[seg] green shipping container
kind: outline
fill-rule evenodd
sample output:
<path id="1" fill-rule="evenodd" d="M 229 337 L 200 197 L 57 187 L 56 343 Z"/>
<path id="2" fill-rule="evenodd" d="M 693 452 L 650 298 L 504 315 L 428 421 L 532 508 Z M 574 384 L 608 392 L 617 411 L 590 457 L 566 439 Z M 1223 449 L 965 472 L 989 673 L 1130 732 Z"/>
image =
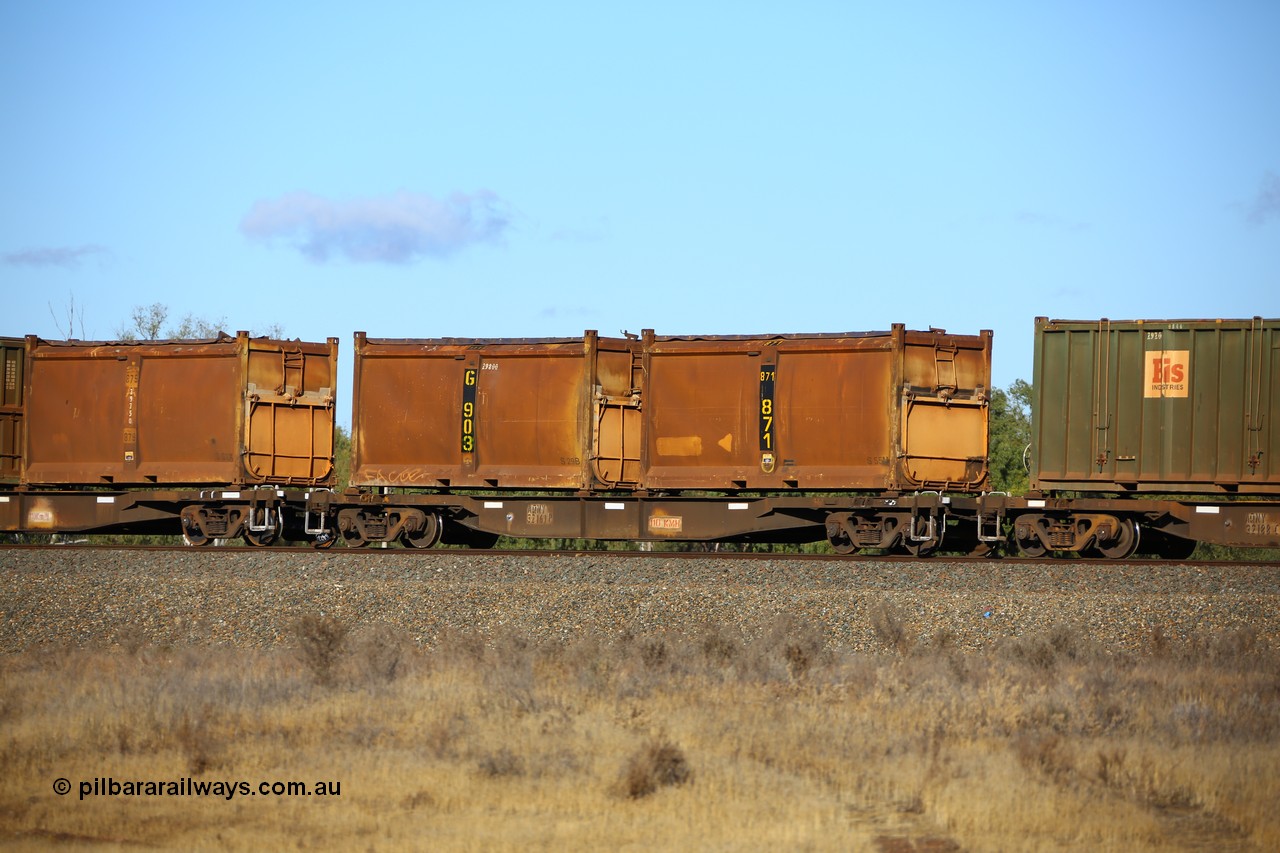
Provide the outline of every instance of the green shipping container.
<path id="1" fill-rule="evenodd" d="M 1280 462 L 1273 454 L 1280 451 L 1280 405 L 1280 319 L 1088 321 L 1053 320 L 1036 318 L 1032 416 L 1031 489 L 1040 491 L 1169 492 L 1260 494 L 1280 494 Z"/>

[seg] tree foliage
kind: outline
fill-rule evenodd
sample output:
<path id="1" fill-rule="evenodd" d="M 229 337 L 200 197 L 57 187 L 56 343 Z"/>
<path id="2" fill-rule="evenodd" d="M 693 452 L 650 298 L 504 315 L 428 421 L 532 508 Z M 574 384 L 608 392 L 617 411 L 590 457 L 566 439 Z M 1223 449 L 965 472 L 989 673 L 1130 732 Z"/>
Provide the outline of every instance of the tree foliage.
<path id="1" fill-rule="evenodd" d="M 341 424 L 335 424 L 334 431 L 334 452 L 335 488 L 340 492 L 345 490 L 350 485 L 351 463 L 351 440 L 350 433 Z"/>
<path id="2" fill-rule="evenodd" d="M 1027 450 L 1031 441 L 1031 415 L 1032 386 L 1024 380 L 1017 379 L 1006 389 L 997 389 L 993 391 L 990 407 L 989 462 L 992 490 L 1018 494 L 1026 493 L 1029 483 L 1029 473 L 1027 469 Z"/>
<path id="3" fill-rule="evenodd" d="M 173 339 L 215 339 L 226 330 L 227 321 L 225 316 L 210 320 L 187 312 L 176 324 L 169 322 L 170 308 L 161 302 L 149 305 L 137 305 L 133 307 L 129 323 L 118 326 L 116 331 L 117 339 L 127 341 Z M 284 338 L 284 328 L 277 323 L 267 327 L 261 334 L 274 338 Z"/>
<path id="4" fill-rule="evenodd" d="M 166 326 L 170 312 L 168 307 L 162 303 L 154 303 L 146 306 L 134 306 L 131 316 L 131 325 L 122 325 L 117 327 L 116 336 L 121 340 L 197 339 L 216 338 L 226 324 L 225 316 L 211 321 L 188 313 L 175 325 L 170 323 Z"/>
<path id="5" fill-rule="evenodd" d="M 79 338 L 85 340 L 84 309 L 83 305 L 77 306 L 73 292 L 69 297 L 69 301 L 66 310 L 65 322 L 54 309 L 52 303 L 48 303 L 49 310 L 59 334 L 68 339 L 76 338 L 76 329 L 77 325 L 80 331 Z"/>

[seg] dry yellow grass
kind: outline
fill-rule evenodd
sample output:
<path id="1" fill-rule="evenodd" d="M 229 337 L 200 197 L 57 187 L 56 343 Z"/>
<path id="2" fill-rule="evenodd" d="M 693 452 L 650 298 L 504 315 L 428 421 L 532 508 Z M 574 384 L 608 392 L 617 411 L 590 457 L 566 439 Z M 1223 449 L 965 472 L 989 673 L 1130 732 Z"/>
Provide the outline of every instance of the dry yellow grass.
<path id="1" fill-rule="evenodd" d="M 0 660 L 0 840 L 15 849 L 195 849 L 528 850 L 769 849 L 882 851 L 1280 849 L 1280 671 L 1275 650 L 1250 633 L 1208 637 L 1177 647 L 1157 635 L 1142 653 L 1107 655 L 1078 630 L 1059 628 L 979 653 L 950 649 L 946 636 L 913 646 L 891 610 L 880 611 L 885 654 L 859 657 L 826 646 L 816 631 L 784 622 L 750 644 L 713 627 L 700 637 L 583 638 L 568 646 L 536 646 L 518 636 L 453 635 L 424 650 L 386 630 L 352 629 L 316 618 L 294 627 L 299 649 L 133 648 L 40 650 Z M 340 785 L 339 796 L 80 796 L 80 784 L 106 778 L 117 781 L 321 782 Z M 59 777 L 72 783 L 65 797 L 52 790 Z"/>

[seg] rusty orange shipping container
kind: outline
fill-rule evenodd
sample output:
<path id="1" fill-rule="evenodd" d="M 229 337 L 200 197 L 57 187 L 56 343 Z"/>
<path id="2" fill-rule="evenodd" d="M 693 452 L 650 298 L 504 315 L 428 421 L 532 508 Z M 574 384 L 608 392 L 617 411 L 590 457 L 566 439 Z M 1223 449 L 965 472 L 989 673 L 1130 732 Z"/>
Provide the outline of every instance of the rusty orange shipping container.
<path id="1" fill-rule="evenodd" d="M 687 337 L 602 338 L 590 331 L 581 338 L 532 340 L 419 339 L 379 340 L 355 336 L 352 485 L 427 488 L 622 490 L 980 490 L 985 484 L 991 336 L 908 331 L 898 324 L 890 332 L 807 335 Z"/>
<path id="2" fill-rule="evenodd" d="M 728 337 L 646 337 L 646 396 L 645 485 L 650 489 L 851 490 L 979 490 L 985 485 L 991 334 L 949 335 L 941 331 L 909 331 L 897 323 L 887 332 Z"/>
<path id="3" fill-rule="evenodd" d="M 320 343 L 253 338 L 244 332 L 211 340 L 116 342 L 49 341 L 30 336 L 25 345 L 25 470 L 21 480 L 28 485 L 294 485 L 307 486 L 332 484 L 337 338 Z"/>
<path id="4" fill-rule="evenodd" d="M 636 476 L 636 460 L 626 460 L 606 447 L 621 430 L 625 409 L 610 404 L 615 399 L 631 400 L 635 340 L 601 338 L 591 331 L 580 338 L 536 339 L 370 339 L 363 333 L 356 334 L 353 384 L 352 485 L 427 488 L 577 489 Z"/>

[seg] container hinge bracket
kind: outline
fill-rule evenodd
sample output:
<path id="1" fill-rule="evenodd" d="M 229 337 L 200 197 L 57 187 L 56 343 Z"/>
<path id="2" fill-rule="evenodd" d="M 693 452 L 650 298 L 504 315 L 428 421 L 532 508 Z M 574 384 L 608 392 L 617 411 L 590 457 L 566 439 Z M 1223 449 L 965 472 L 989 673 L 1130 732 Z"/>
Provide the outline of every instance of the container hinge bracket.
<path id="1" fill-rule="evenodd" d="M 977 538 L 979 542 L 988 543 L 1000 542 L 1004 538 L 1002 534 L 1003 524 L 1005 519 L 1003 507 L 997 507 L 993 512 L 987 513 L 984 506 L 980 505 L 976 518 L 977 528 Z M 1007 496 L 1008 492 L 989 492 L 986 496 Z"/>

